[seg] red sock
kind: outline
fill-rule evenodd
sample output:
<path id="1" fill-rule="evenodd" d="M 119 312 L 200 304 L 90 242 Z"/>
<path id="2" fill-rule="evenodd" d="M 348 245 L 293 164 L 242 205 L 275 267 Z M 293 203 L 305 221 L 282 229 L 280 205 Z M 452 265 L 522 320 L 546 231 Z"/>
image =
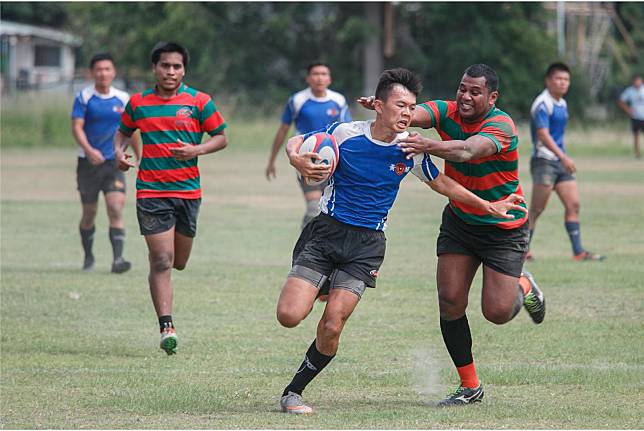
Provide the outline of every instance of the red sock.
<path id="1" fill-rule="evenodd" d="M 524 295 L 526 295 L 531 291 L 531 287 L 530 283 L 526 277 L 522 275 L 519 279 L 519 284 L 520 286 L 523 290 Z"/>
<path id="2" fill-rule="evenodd" d="M 460 377 L 461 381 L 461 386 L 469 388 L 477 388 L 479 385 L 479 380 L 476 373 L 474 362 L 469 364 L 461 367 L 457 367 L 457 371 Z"/>

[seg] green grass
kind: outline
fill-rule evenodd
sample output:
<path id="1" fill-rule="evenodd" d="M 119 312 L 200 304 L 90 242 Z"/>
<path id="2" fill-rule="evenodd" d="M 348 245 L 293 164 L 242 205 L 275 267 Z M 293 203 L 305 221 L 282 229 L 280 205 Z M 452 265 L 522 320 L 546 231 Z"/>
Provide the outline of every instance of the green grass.
<path id="1" fill-rule="evenodd" d="M 305 391 L 306 398 L 318 411 L 312 417 L 294 417 L 278 413 L 278 400 L 312 339 L 322 308 L 320 303 L 298 329 L 280 328 L 274 316 L 276 300 L 290 265 L 290 256 L 304 208 L 292 169 L 281 155 L 275 182 L 265 182 L 263 171 L 276 123 L 230 124 L 230 149 L 200 160 L 205 194 L 193 254 L 185 272 L 174 272 L 175 318 L 180 338 L 179 355 L 168 357 L 158 349 L 157 324 L 147 289 L 147 256 L 143 239 L 138 236 L 132 189 L 134 173 L 128 175 L 126 256 L 134 262 L 133 271 L 119 276 L 109 274 L 111 256 L 103 202 L 100 207 L 95 244 L 97 267 L 92 273 L 79 272 L 82 255 L 77 230 L 80 207 L 75 190 L 75 150 L 69 148 L 6 148 L 2 150 L 1 251 L 1 335 L 0 426 L 6 428 L 264 428 L 640 428 L 644 414 L 643 287 L 644 163 L 631 160 L 627 128 L 621 134 L 603 130 L 571 132 L 569 145 L 577 163 L 582 206 L 582 239 L 590 249 L 609 255 L 604 263 L 573 263 L 563 224 L 563 208 L 554 196 L 540 221 L 533 246 L 538 261 L 529 265 L 548 297 L 548 314 L 542 326 L 533 325 L 524 311 L 508 325 L 496 326 L 484 320 L 480 312 L 480 274 L 473 283 L 469 311 L 477 369 L 486 388 L 486 401 L 470 408 L 439 410 L 431 404 L 456 386 L 457 379 L 439 333 L 435 288 L 435 244 L 443 199 L 413 178 L 405 180 L 389 219 L 388 250 L 377 289 L 368 291 L 345 329 L 337 358 Z M 529 194 L 528 145 L 523 137 L 521 172 L 524 187 Z"/>

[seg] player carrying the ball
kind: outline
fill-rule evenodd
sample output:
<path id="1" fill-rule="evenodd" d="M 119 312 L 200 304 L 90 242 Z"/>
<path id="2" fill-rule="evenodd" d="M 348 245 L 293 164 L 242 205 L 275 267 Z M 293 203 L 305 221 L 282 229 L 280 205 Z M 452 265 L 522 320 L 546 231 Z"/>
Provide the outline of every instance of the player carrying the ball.
<path id="1" fill-rule="evenodd" d="M 305 226 L 294 248 L 292 265 L 277 304 L 277 320 L 284 326 L 290 328 L 297 326 L 310 312 L 320 288 L 328 280 L 330 284 L 330 293 L 322 316 L 317 327 L 317 336 L 306 352 L 304 360 L 292 380 L 284 390 L 281 400 L 282 412 L 300 414 L 313 412 L 312 408 L 304 403 L 301 395 L 306 386 L 326 367 L 336 354 L 342 329 L 368 287 L 375 288 L 379 269 L 384 259 L 386 243 L 384 232 L 388 213 L 394 202 L 402 179 L 411 172 L 437 192 L 491 217 L 512 220 L 516 218 L 507 211 L 525 213 L 523 197 L 512 194 L 500 202 L 491 203 L 478 197 L 447 176 L 440 174 L 428 155 L 421 155 L 409 160 L 397 145 L 399 140 L 408 136 L 406 129 L 410 126 L 421 84 L 417 75 L 405 69 L 395 69 L 382 72 L 375 95 L 376 120 L 331 125 L 326 131 L 338 142 L 340 158 L 320 201 L 321 213 Z M 309 135 L 292 137 L 288 142 L 286 148 L 290 162 L 303 176 L 316 180 L 322 180 L 330 173 L 330 166 L 314 164 L 311 160 L 321 157 L 315 153 L 299 153 L 300 146 Z"/>
<path id="2" fill-rule="evenodd" d="M 155 87 L 133 96 L 127 105 L 115 141 L 115 148 L 121 169 L 126 170 L 135 166 L 122 151 L 121 141 L 140 128 L 143 145 L 142 157 L 137 176 L 137 215 L 141 233 L 145 238 L 149 253 L 149 286 L 161 333 L 160 347 L 169 355 L 176 353 L 178 342 L 172 317 L 173 291 L 171 281 L 171 269 L 184 270 L 189 258 L 197 226 L 197 218 L 201 201 L 200 173 L 197 164 L 197 157 L 221 150 L 228 145 L 224 130 L 227 126 L 221 114 L 209 96 L 185 85 L 183 81 L 188 63 L 188 51 L 181 45 L 171 42 L 160 42 L 152 49 L 151 62 L 156 81 Z M 201 143 L 204 131 L 211 137 Z"/>
<path id="3" fill-rule="evenodd" d="M 545 298 L 530 274 L 522 268 L 528 248 L 529 235 L 526 211 L 512 212 L 516 217 L 509 219 L 488 214 L 465 202 L 451 199 L 444 210 L 437 245 L 438 264 L 437 281 L 441 331 L 443 339 L 461 380 L 458 388 L 446 398 L 439 402 L 439 406 L 465 405 L 483 400 L 483 388 L 476 373 L 472 353 L 472 339 L 466 312 L 471 284 L 479 266 L 483 263 L 482 312 L 487 320 L 499 325 L 511 321 L 524 305 L 534 323 L 540 324 L 545 316 Z M 459 83 L 455 101 L 432 100 L 422 103 L 413 113 L 411 125 L 424 128 L 435 128 L 442 140 L 429 139 L 415 132 L 401 139 L 399 146 L 409 158 L 428 153 L 445 159 L 445 174 L 484 199 L 497 200 L 522 194 L 518 176 L 518 133 L 510 116 L 496 107 L 499 80 L 495 71 L 487 65 L 475 64 L 466 69 Z M 359 103 L 372 110 L 374 106 L 371 98 L 360 98 Z"/>

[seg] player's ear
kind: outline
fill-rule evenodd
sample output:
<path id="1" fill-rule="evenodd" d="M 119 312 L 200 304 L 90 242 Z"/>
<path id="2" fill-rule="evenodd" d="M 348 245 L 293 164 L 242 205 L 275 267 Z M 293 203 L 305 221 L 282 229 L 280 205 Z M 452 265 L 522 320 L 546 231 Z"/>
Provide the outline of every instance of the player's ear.
<path id="1" fill-rule="evenodd" d="M 498 89 L 490 93 L 488 101 L 489 103 L 489 105 L 494 105 L 498 99 L 499 95 Z"/>
<path id="2" fill-rule="evenodd" d="M 374 109 L 378 114 L 382 114 L 384 102 L 383 101 L 379 99 L 375 99 L 374 102 Z"/>

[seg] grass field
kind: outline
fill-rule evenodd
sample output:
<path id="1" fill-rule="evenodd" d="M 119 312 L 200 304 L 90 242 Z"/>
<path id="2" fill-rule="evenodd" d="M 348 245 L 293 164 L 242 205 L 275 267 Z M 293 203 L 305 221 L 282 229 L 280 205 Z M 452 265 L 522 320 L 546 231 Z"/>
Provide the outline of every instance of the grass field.
<path id="1" fill-rule="evenodd" d="M 305 397 L 318 411 L 308 418 L 279 414 L 278 399 L 311 341 L 323 306 L 318 304 L 300 328 L 282 329 L 274 317 L 277 295 L 290 266 L 290 256 L 304 208 L 294 174 L 282 155 L 279 160 L 277 181 L 267 183 L 263 171 L 275 123 L 231 124 L 229 149 L 200 161 L 205 195 L 193 254 L 186 271 L 173 274 L 175 290 L 175 320 L 180 338 L 180 354 L 168 358 L 158 348 L 158 328 L 147 288 L 147 260 L 145 244 L 137 232 L 132 173 L 128 177 L 126 256 L 134 262 L 133 271 L 119 276 L 109 274 L 111 256 L 104 207 L 101 202 L 95 244 L 97 267 L 92 273 L 79 272 L 82 256 L 77 230 L 80 207 L 75 190 L 75 151 L 72 144 L 64 148 L 9 148 L 3 132 L 1 219 L 1 428 L 344 428 L 641 428 L 644 418 L 644 163 L 631 159 L 628 133 L 597 128 L 572 133 L 568 144 L 578 165 L 582 208 L 582 238 L 587 247 L 609 256 L 604 263 L 576 263 L 571 260 L 559 202 L 554 198 L 539 224 L 533 247 L 538 261 L 529 265 L 547 295 L 548 311 L 545 323 L 535 327 L 524 311 L 508 325 L 496 326 L 484 320 L 480 312 L 480 274 L 474 282 L 469 309 L 477 368 L 486 389 L 486 399 L 479 405 L 458 409 L 437 409 L 432 403 L 456 386 L 457 379 L 439 333 L 435 282 L 435 243 L 443 199 L 413 178 L 405 179 L 389 220 L 387 255 L 376 290 L 369 290 L 347 325 L 336 360 L 306 389 Z M 523 135 L 521 171 L 524 188 L 529 192 L 528 155 L 529 140 Z"/>

